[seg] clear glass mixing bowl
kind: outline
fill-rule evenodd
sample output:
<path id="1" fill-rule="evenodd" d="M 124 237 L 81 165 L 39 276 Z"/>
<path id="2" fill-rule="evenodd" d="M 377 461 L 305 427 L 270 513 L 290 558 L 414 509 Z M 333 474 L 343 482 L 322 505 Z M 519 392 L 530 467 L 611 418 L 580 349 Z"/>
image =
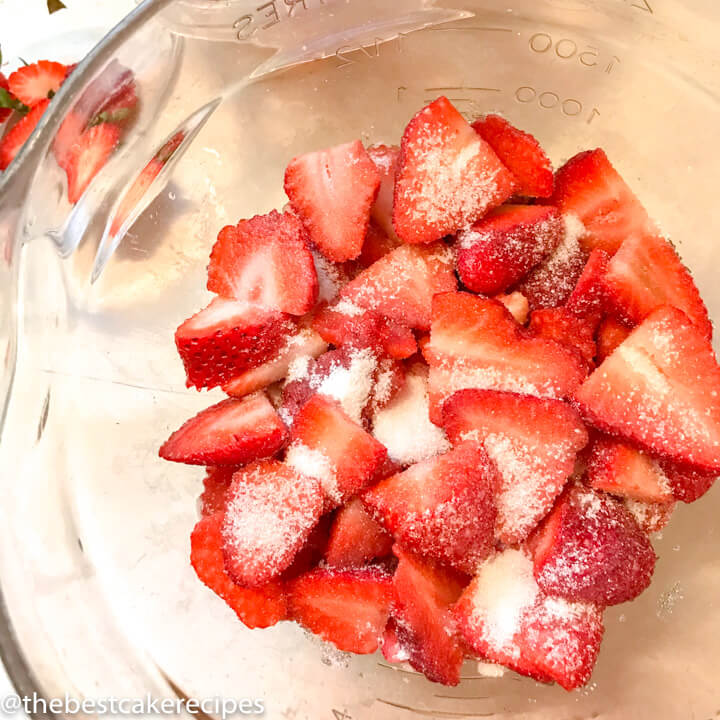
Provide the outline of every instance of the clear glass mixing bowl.
<path id="1" fill-rule="evenodd" d="M 609 718 L 647 720 L 720 718 L 720 538 L 715 521 L 720 504 L 718 490 L 692 507 L 682 506 L 656 545 L 660 559 L 652 587 L 636 602 L 608 610 L 606 637 L 592 684 L 574 695 L 509 674 L 500 679 L 483 678 L 469 662 L 459 688 L 446 689 L 375 657 L 338 659 L 289 623 L 264 631 L 246 631 L 227 607 L 196 580 L 187 559 L 202 471 L 159 461 L 156 449 L 172 428 L 218 395 L 188 391 L 171 336 L 178 323 L 205 303 L 204 278 L 208 251 L 221 225 L 283 205 L 282 176 L 287 161 L 298 153 L 360 137 L 367 142 L 396 142 L 410 116 L 426 102 L 444 93 L 468 116 L 497 110 L 538 137 L 558 163 L 582 148 L 602 146 L 680 250 L 693 271 L 714 319 L 720 317 L 717 181 L 720 11 L 715 0 L 260 0 L 147 1 L 99 45 L 68 81 L 22 155 L 0 182 L 0 341 L 4 366 L 0 396 L 6 400 L 1 444 L 0 579 L 3 612 L 0 645 L 11 675 L 22 694 L 88 696 L 248 697 L 265 699 L 268 719 L 399 720 L 411 717 Z M 111 70 L 113 60 L 133 69 L 140 85 L 142 112 L 124 144 L 74 209 L 65 200 L 64 179 L 48 149 L 60 122 L 94 76 Z M 124 236 L 111 239 L 106 229 L 122 191 L 169 135 L 183 127 L 186 140 L 137 209 L 155 199 Z"/>

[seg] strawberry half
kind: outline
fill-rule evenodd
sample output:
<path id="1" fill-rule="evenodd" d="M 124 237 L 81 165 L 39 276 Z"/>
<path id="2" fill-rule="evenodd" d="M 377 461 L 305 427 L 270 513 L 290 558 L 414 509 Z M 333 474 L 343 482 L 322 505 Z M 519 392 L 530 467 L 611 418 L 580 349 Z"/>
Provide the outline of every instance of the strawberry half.
<path id="1" fill-rule="evenodd" d="M 594 335 L 596 327 L 595 320 L 573 314 L 564 308 L 545 308 L 536 310 L 531 313 L 529 327 L 530 332 L 539 337 L 554 340 L 569 348 L 577 351 L 589 366 L 593 366 L 593 360 L 597 351 Z"/>
<path id="2" fill-rule="evenodd" d="M 181 324 L 175 334 L 175 342 L 186 371 L 188 387 L 209 388 L 228 383 L 244 371 L 257 367 L 275 355 L 285 343 L 287 335 L 292 332 L 293 326 L 286 315 L 276 312 L 272 312 L 235 301 L 216 298 L 208 306 Z"/>
<path id="3" fill-rule="evenodd" d="M 561 401 L 489 390 L 462 390 L 446 401 L 443 407 L 443 425 L 451 442 L 455 444 L 468 440 L 482 443 L 498 470 L 500 481 L 496 498 L 498 511 L 496 527 L 499 540 L 509 546 L 522 541 L 551 508 L 573 470 L 577 454 L 588 442 L 587 432 L 577 412 Z"/>
<path id="4" fill-rule="evenodd" d="M 257 588 L 247 588 L 237 585 L 225 571 L 222 546 L 222 528 L 224 517 L 224 512 L 218 512 L 201 519 L 196 525 L 191 536 L 191 563 L 199 579 L 215 593 L 222 598 L 248 628 L 267 628 L 287 618 L 287 601 L 282 583 L 272 582 Z"/>
<path id="5" fill-rule="evenodd" d="M 370 654 L 378 650 L 388 618 L 393 597 L 392 577 L 378 569 L 351 570 L 319 569 L 293 580 L 288 587 L 288 598 L 291 617 L 304 627 L 341 650 L 358 654 Z"/>
<path id="6" fill-rule="evenodd" d="M 501 116 L 490 114 L 472 124 L 473 129 L 490 145 L 501 161 L 509 170 L 517 181 L 516 193 L 523 196 L 541 198 L 548 198 L 553 194 L 554 180 L 551 162 L 539 143 L 532 135 L 517 128 Z"/>
<path id="7" fill-rule="evenodd" d="M 369 223 L 370 211 L 380 186 L 381 178 L 376 166 L 359 140 L 354 142 L 315 152 L 302 155 L 292 160 L 285 171 L 285 190 L 293 209 L 301 219 L 307 230 L 311 240 L 328 259 L 339 262 L 355 259 L 360 254 Z"/>
<path id="8" fill-rule="evenodd" d="M 229 491 L 226 511 L 222 529 L 225 568 L 232 578 L 242 586 L 259 587 L 275 578 L 289 567 L 320 518 L 323 508 L 323 492 L 317 480 L 300 474 L 288 465 L 274 460 L 252 463 L 236 473 Z"/>
<path id="9" fill-rule="evenodd" d="M 206 475 L 203 481 L 203 491 L 199 498 L 198 502 L 200 514 L 204 517 L 212 515 L 218 512 L 225 512 L 227 502 L 228 494 L 234 473 L 240 468 L 231 465 L 229 466 L 211 466 L 206 468 Z"/>
<path id="10" fill-rule="evenodd" d="M 534 574 L 538 584 L 545 592 L 574 601 L 592 602 L 602 606 L 618 604 L 634 599 L 649 586 L 654 569 L 656 558 L 652 546 L 624 505 L 607 495 L 575 484 L 561 497 L 552 513 L 546 518 L 535 539 Z"/>
<path id="11" fill-rule="evenodd" d="M 503 304 L 509 311 L 518 324 L 525 325 L 529 315 L 529 304 L 527 299 L 520 291 L 515 291 L 511 293 L 496 295 L 494 299 Z"/>
<path id="12" fill-rule="evenodd" d="M 614 317 L 607 317 L 602 320 L 597 332 L 596 341 L 597 348 L 596 363 L 600 364 L 627 338 L 631 331 L 629 327 Z"/>
<path id="13" fill-rule="evenodd" d="M 272 456 L 283 445 L 286 434 L 283 422 L 263 392 L 239 400 L 231 398 L 205 409 L 185 423 L 160 448 L 159 454 L 163 459 L 190 464 L 213 465 L 241 465 L 260 458 Z"/>
<path id="14" fill-rule="evenodd" d="M 720 371 L 711 344 L 683 312 L 670 306 L 664 306 L 652 312 L 577 390 L 575 397 L 585 418 L 597 428 L 636 444 L 651 453 L 691 465 L 697 470 L 720 473 Z"/>
<path id="15" fill-rule="evenodd" d="M 287 462 L 299 472 L 318 479 L 324 490 L 329 508 L 342 504 L 362 490 L 373 480 L 376 472 L 388 456 L 385 448 L 359 425 L 351 420 L 335 401 L 323 395 L 313 396 L 302 408 L 295 419 L 291 435 L 291 444 L 288 450 Z"/>
<path id="16" fill-rule="evenodd" d="M 406 243 L 428 243 L 439 239 L 477 221 L 490 209 L 501 204 L 510 197 L 516 188 L 516 181 L 491 148 L 472 128 L 446 97 L 440 97 L 413 117 L 404 132 L 396 177 L 393 213 L 393 225 L 398 236 Z"/>
<path id="17" fill-rule="evenodd" d="M 424 674 L 429 680 L 449 685 L 459 684 L 464 652 L 456 633 L 454 621 L 450 609 L 459 597 L 466 581 L 458 575 L 427 560 L 423 560 L 395 546 L 395 552 L 399 561 L 393 580 L 395 595 L 393 616 L 398 652 L 406 656 L 411 666 Z"/>
<path id="18" fill-rule="evenodd" d="M 611 164 L 603 149 L 580 152 L 559 169 L 555 176 L 555 190 L 551 202 L 564 213 L 571 213 L 577 216 L 586 229 L 581 240 L 583 248 L 588 252 L 595 248 L 600 248 L 612 255 L 626 238 L 635 237 L 640 239 L 657 235 L 657 229 L 644 208 L 627 184 Z"/>
<path id="19" fill-rule="evenodd" d="M 38 103 L 7 132 L 0 140 L 0 170 L 4 170 L 8 167 L 30 136 L 34 130 L 49 104 L 50 100 L 45 100 Z"/>
<path id="20" fill-rule="evenodd" d="M 459 246 L 457 261 L 459 277 L 466 287 L 475 292 L 491 295 L 502 292 L 522 279 L 534 267 L 551 255 L 564 238 L 564 225 L 555 207 L 539 205 L 505 205 L 491 213 L 468 228 L 460 231 L 457 237 Z"/>
<path id="21" fill-rule="evenodd" d="M 381 181 L 377 196 L 371 210 L 371 217 L 384 232 L 390 241 L 398 245 L 399 241 L 392 223 L 395 179 L 400 150 L 397 146 L 376 145 L 368 148 L 367 152 L 375 164 L 380 175 Z"/>
<path id="22" fill-rule="evenodd" d="M 391 537 L 367 512 L 359 499 L 355 498 L 337 512 L 334 520 L 325 556 L 328 565 L 339 568 L 362 567 L 377 558 L 383 558 L 391 553 L 393 541 Z"/>
<path id="23" fill-rule="evenodd" d="M 668 479 L 659 464 L 645 453 L 625 444 L 602 438 L 594 441 L 587 460 L 587 482 L 590 487 L 623 497 L 647 503 L 667 503 L 673 501 L 673 496 Z"/>
<path id="24" fill-rule="evenodd" d="M 422 556 L 431 558 L 464 572 L 471 573 L 492 551 L 494 544 L 494 528 L 496 516 L 495 493 L 499 481 L 495 467 L 481 446 L 476 443 L 467 443 L 445 454 L 417 464 L 367 490 L 361 497 L 370 512 L 395 538 L 399 545 Z"/>
<path id="25" fill-rule="evenodd" d="M 109 123 L 101 123 L 85 130 L 80 136 L 76 144 L 72 146 L 65 164 L 68 186 L 68 199 L 71 204 L 75 204 L 80 198 L 92 180 L 104 166 L 114 151 L 120 139 L 121 132 L 119 126 Z"/>
<path id="26" fill-rule="evenodd" d="M 222 229 L 212 250 L 208 270 L 207 289 L 224 297 L 295 315 L 303 315 L 314 307 L 318 292 L 318 282 L 313 258 L 307 246 L 307 237 L 301 221 L 294 214 L 273 212 L 241 221 L 235 226 L 227 226 Z"/>
<path id="27" fill-rule="evenodd" d="M 466 388 L 484 388 L 549 397 L 561 398 L 571 396 L 586 374 L 578 354 L 551 340 L 532 337 L 516 322 L 505 307 L 495 300 L 474 296 L 468 293 L 443 293 L 433 298 L 433 318 L 430 341 L 422 351 L 430 366 L 430 417 L 437 425 L 442 423 L 442 404 L 453 393 Z"/>
<path id="28" fill-rule="evenodd" d="M 12 73 L 8 79 L 9 90 L 17 98 L 28 107 L 32 107 L 45 100 L 51 99 L 58 90 L 66 78 L 67 72 L 66 66 L 56 62 L 42 60 L 22 67 Z"/>
<path id="29" fill-rule="evenodd" d="M 684 265 L 672 245 L 660 236 L 644 235 L 627 237 L 608 265 L 604 280 L 608 295 L 620 319 L 631 325 L 639 323 L 653 310 L 662 305 L 671 305 L 683 311 L 709 340 L 712 335 L 712 328 L 706 307 L 688 269 Z"/>

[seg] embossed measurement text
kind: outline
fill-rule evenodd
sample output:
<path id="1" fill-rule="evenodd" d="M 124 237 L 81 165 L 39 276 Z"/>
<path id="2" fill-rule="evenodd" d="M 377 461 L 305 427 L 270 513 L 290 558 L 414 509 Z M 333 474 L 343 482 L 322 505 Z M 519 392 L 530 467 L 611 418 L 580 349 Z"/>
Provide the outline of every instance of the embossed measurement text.
<path id="1" fill-rule="evenodd" d="M 333 0 L 269 0 L 256 6 L 253 12 L 249 12 L 237 19 L 233 24 L 237 40 L 248 40 L 260 30 L 266 30 L 287 19 L 291 18 L 304 11 L 329 4 Z"/>
<path id="2" fill-rule="evenodd" d="M 563 60 L 574 61 L 585 67 L 598 69 L 610 74 L 615 66 L 621 62 L 617 56 L 608 57 L 603 54 L 594 46 L 579 43 L 569 38 L 555 38 L 548 33 L 540 32 L 532 35 L 529 40 L 529 49 L 535 53 L 540 54 L 554 55 Z"/>
<path id="3" fill-rule="evenodd" d="M 595 118 L 600 116 L 600 111 L 596 108 L 592 108 L 589 112 L 585 110 L 582 102 L 575 98 L 563 98 L 557 93 L 550 91 L 539 91 L 535 88 L 530 86 L 521 86 L 515 92 L 515 98 L 517 102 L 524 104 L 533 103 L 539 105 L 542 109 L 559 111 L 564 115 L 568 117 L 585 117 L 588 124 L 592 123 Z"/>

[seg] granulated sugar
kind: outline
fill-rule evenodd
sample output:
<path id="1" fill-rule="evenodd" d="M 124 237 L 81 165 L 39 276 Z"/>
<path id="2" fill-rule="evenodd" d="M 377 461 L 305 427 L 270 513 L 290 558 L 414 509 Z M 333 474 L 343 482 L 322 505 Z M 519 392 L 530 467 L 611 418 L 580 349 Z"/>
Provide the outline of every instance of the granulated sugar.
<path id="1" fill-rule="evenodd" d="M 290 362 L 287 373 L 286 378 L 287 383 L 306 378 L 308 374 L 310 363 L 313 358 L 308 355 L 302 355 L 295 358 Z"/>
<path id="2" fill-rule="evenodd" d="M 319 481 L 323 489 L 334 501 L 339 497 L 335 467 L 328 457 L 318 450 L 309 448 L 303 444 L 295 442 L 287 450 L 285 462 L 297 472 L 307 477 L 313 478 Z"/>

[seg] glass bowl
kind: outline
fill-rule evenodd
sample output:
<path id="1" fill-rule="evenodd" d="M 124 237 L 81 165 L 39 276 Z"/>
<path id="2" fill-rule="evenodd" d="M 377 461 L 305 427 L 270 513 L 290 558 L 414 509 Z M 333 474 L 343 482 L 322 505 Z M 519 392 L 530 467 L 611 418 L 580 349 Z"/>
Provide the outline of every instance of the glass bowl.
<path id="1" fill-rule="evenodd" d="M 3 612 L 0 649 L 19 693 L 49 697 L 181 697 L 261 698 L 272 720 L 402 720 L 410 717 L 667 719 L 720 717 L 720 602 L 720 536 L 715 524 L 720 502 L 717 490 L 692 507 L 682 506 L 655 545 L 660 558 L 652 587 L 638 600 L 606 612 L 606 637 L 590 686 L 572 694 L 513 675 L 486 677 L 469 661 L 458 688 L 443 688 L 375 656 L 350 658 L 328 650 L 289 622 L 264 631 L 247 631 L 228 608 L 195 578 L 187 559 L 203 472 L 196 468 L 170 465 L 157 458 L 157 447 L 183 420 L 221 395 L 188 391 L 173 342 L 174 327 L 208 301 L 203 279 L 209 251 L 220 226 L 285 204 L 281 181 L 287 161 L 297 154 L 359 137 L 366 143 L 396 142 L 412 113 L 440 94 L 447 95 L 468 118 L 495 110 L 538 137 L 557 164 L 583 148 L 602 146 L 691 266 L 713 318 L 720 317 L 716 270 L 720 255 L 713 228 L 720 227 L 718 189 L 719 12 L 715 0 L 311 0 L 146 1 L 98 45 L 66 83 L 22 154 L 0 181 L 0 339 L 4 361 L 0 398 L 4 399 L 1 443 L 0 576 Z M 123 65 L 135 72 L 142 108 L 121 147 L 74 208 L 67 203 L 64 178 L 49 150 L 61 122 L 88 87 Z M 125 189 L 152 156 L 180 128 L 185 139 L 118 234 L 108 230 Z"/>

